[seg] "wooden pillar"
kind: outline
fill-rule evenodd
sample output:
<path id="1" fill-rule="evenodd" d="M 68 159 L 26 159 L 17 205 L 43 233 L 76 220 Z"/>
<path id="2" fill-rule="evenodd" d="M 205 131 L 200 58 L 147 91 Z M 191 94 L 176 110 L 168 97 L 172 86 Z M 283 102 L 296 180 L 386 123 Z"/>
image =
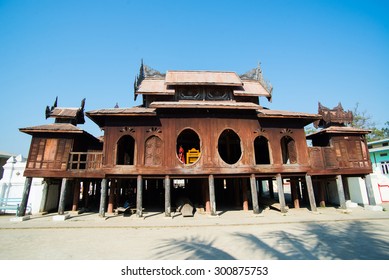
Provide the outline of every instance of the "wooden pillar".
<path id="1" fill-rule="evenodd" d="M 30 191 L 32 183 L 32 177 L 27 177 L 25 181 L 23 192 L 22 199 L 19 209 L 18 213 L 17 211 L 17 216 L 20 217 L 21 217 L 25 216 L 26 212 L 27 205 Z"/>
<path id="2" fill-rule="evenodd" d="M 273 183 L 273 179 L 272 178 L 268 180 L 269 194 L 270 198 L 274 199 L 275 198 L 274 193 Z"/>
<path id="3" fill-rule="evenodd" d="M 281 213 L 286 213 L 287 211 L 285 200 L 284 192 L 283 187 L 283 183 L 282 179 L 281 174 L 277 174 L 276 177 L 278 192 L 279 201 L 280 205 Z"/>
<path id="4" fill-rule="evenodd" d="M 42 196 L 39 211 L 40 213 L 45 212 L 46 208 L 47 199 L 48 193 L 49 184 L 47 179 L 46 178 L 43 182 L 43 185 Z"/>
<path id="5" fill-rule="evenodd" d="M 212 216 L 216 215 L 216 207 L 215 192 L 214 177 L 213 175 L 209 175 L 208 179 L 209 185 L 209 189 L 210 207 L 210 213 Z"/>
<path id="6" fill-rule="evenodd" d="M 326 185 L 325 181 L 320 181 L 320 207 L 326 207 L 325 200 Z"/>
<path id="7" fill-rule="evenodd" d="M 116 190 L 117 184 L 115 179 L 112 179 L 111 182 L 109 190 L 109 195 L 108 202 L 107 213 L 113 213 L 114 206 L 116 198 Z"/>
<path id="8" fill-rule="evenodd" d="M 65 209 L 66 196 L 67 188 L 67 183 L 68 179 L 63 177 L 61 185 L 60 196 L 58 210 L 58 215 L 64 215 Z"/>
<path id="9" fill-rule="evenodd" d="M 246 178 L 242 178 L 244 179 L 241 179 L 242 185 L 242 191 L 243 205 L 243 209 L 244 211 L 248 211 L 249 209 L 248 197 L 247 192 L 247 182 Z"/>
<path id="10" fill-rule="evenodd" d="M 76 211 L 78 210 L 78 206 L 80 193 L 80 182 L 79 180 L 75 180 L 74 183 L 73 201 L 72 206 L 72 211 Z"/>
<path id="11" fill-rule="evenodd" d="M 298 187 L 298 183 L 299 185 L 298 179 L 292 178 L 290 179 L 291 191 L 292 199 L 294 204 L 294 208 L 299 209 L 300 207 L 299 200 Z"/>
<path id="12" fill-rule="evenodd" d="M 307 188 L 308 196 L 310 204 L 311 211 L 316 212 L 317 210 L 316 204 L 313 187 L 312 180 L 311 176 L 307 174 L 306 173 L 305 177 Z"/>
<path id="13" fill-rule="evenodd" d="M 143 179 L 141 175 L 138 175 L 137 178 L 137 188 L 136 209 L 137 207 L 136 212 L 137 217 L 142 217 L 143 215 L 143 208 L 142 204 L 143 196 Z"/>
<path id="14" fill-rule="evenodd" d="M 255 174 L 251 174 L 250 177 L 250 184 L 252 197 L 253 213 L 255 214 L 259 214 L 259 213 L 258 194 L 256 185 L 256 181 Z"/>
<path id="15" fill-rule="evenodd" d="M 207 213 L 211 213 L 210 199 L 209 192 L 209 187 L 206 181 L 206 179 L 201 180 L 203 181 L 202 186 L 203 184 L 203 191 L 205 208 L 205 212 Z"/>
<path id="16" fill-rule="evenodd" d="M 107 196 L 107 187 L 108 183 L 107 179 L 103 178 L 101 182 L 100 200 L 99 211 L 99 216 L 101 217 L 105 217 L 105 207 Z"/>
<path id="17" fill-rule="evenodd" d="M 346 205 L 344 191 L 342 179 L 342 177 L 341 175 L 337 175 L 336 177 L 336 181 L 338 194 L 340 204 L 340 208 L 342 209 L 346 209 Z"/>
<path id="18" fill-rule="evenodd" d="M 166 175 L 164 180 L 165 196 L 165 217 L 171 217 L 171 181 L 169 176 L 167 175 Z"/>
<path id="19" fill-rule="evenodd" d="M 367 192 L 369 205 L 375 206 L 376 205 L 376 201 L 375 200 L 373 188 L 371 179 L 371 175 L 369 174 L 364 177 L 364 178 L 366 189 Z"/>

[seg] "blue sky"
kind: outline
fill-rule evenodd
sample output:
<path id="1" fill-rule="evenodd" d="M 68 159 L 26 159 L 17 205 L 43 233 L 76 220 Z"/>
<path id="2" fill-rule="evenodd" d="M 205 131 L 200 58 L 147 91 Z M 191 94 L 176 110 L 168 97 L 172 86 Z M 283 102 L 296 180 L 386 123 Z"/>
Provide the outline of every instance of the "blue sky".
<path id="1" fill-rule="evenodd" d="M 265 0 L 249 1 L 146 1 L 132 0 L 100 1 L 0 0 L 0 66 L 1 126 L 0 151 L 27 156 L 31 137 L 19 132 L 18 128 L 51 123 L 52 119 L 45 120 L 44 112 L 46 105 L 52 105 L 57 95 L 60 107 L 79 107 L 82 99 L 86 97 L 86 111 L 111 107 L 118 103 L 121 108 L 134 106 L 132 85 L 142 58 L 146 64 L 162 72 L 169 70 L 219 70 L 234 71 L 241 74 L 255 67 L 260 61 L 265 78 L 274 86 L 272 104 L 262 99 L 261 104 L 272 109 L 317 113 L 318 100 L 327 107 L 335 107 L 340 101 L 345 109 L 353 109 L 358 102 L 361 111 L 366 111 L 380 128 L 388 121 L 389 65 L 389 1 L 298 1 Z M 98 137 L 103 132 L 88 118 L 81 128 Z"/>

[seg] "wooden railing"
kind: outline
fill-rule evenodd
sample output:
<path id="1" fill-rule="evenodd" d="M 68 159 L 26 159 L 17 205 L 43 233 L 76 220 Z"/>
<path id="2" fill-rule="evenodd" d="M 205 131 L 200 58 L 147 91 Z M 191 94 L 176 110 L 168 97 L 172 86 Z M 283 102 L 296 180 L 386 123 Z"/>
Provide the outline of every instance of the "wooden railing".
<path id="1" fill-rule="evenodd" d="M 77 170 L 94 169 L 98 169 L 102 167 L 103 152 L 70 152 L 68 167 L 69 170 Z"/>

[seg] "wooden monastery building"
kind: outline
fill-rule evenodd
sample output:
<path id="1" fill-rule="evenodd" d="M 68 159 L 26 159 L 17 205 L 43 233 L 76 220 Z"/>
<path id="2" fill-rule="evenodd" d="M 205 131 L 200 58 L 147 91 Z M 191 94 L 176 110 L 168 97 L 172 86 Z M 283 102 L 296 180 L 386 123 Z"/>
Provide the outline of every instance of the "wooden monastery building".
<path id="1" fill-rule="evenodd" d="M 105 108 L 85 112 L 86 116 L 104 131 L 103 137 L 97 138 L 76 126 L 84 123 L 84 99 L 79 108 L 62 108 L 57 106 L 57 99 L 52 107 L 46 107 L 46 118 L 54 118 L 54 123 L 19 129 L 32 136 L 25 174 L 27 178 L 19 216 L 24 216 L 33 177 L 44 177 L 45 186 L 42 201 L 44 211 L 53 212 L 63 215 L 68 211 L 83 209 L 99 212 L 101 216 L 119 209 L 131 209 L 138 217 L 142 217 L 145 211 L 159 211 L 170 217 L 173 211 L 182 211 L 185 217 L 199 211 L 217 216 L 217 211 L 237 209 L 250 210 L 257 214 L 266 206 L 274 206 L 281 212 L 287 212 L 290 207 L 307 207 L 312 211 L 317 211 L 317 205 L 323 207 L 330 203 L 328 191 L 330 183 L 335 186 L 338 206 L 345 208 L 349 193 L 346 177 L 364 177 L 370 204 L 375 204 L 369 175 L 372 170 L 365 138 L 368 131 L 346 126 L 352 121 L 352 114 L 343 110 L 341 106 L 329 109 L 319 104 L 318 114 L 271 110 L 260 105 L 260 98 L 272 99 L 272 86 L 264 80 L 259 67 L 240 76 L 233 72 L 207 71 L 167 71 L 164 75 L 148 67 L 142 63 L 139 74 L 134 82 L 134 98 L 142 98 L 142 105 L 129 108 Z M 307 136 L 304 127 L 312 123 L 321 129 Z M 286 186 L 291 189 L 288 195 L 284 192 Z M 308 146 L 307 139 L 312 140 L 312 145 Z"/>

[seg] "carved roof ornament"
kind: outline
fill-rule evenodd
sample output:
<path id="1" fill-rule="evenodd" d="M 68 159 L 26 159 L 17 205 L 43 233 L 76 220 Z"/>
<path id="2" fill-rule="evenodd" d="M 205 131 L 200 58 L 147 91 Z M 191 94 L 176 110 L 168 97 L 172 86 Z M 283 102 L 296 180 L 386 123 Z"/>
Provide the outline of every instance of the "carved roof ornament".
<path id="1" fill-rule="evenodd" d="M 259 62 L 257 67 L 239 76 L 243 80 L 254 80 L 259 81 L 261 85 L 265 88 L 266 91 L 270 94 L 272 93 L 273 87 L 269 81 L 265 80 L 263 76 L 261 67 L 260 65 L 261 63 Z"/>
<path id="2" fill-rule="evenodd" d="M 350 110 L 346 111 L 343 108 L 340 102 L 339 102 L 337 106 L 332 109 L 330 109 L 324 106 L 319 102 L 318 105 L 318 112 L 322 117 L 323 118 L 313 123 L 315 128 L 321 127 L 319 128 L 327 128 L 331 126 L 345 126 L 352 123 L 353 119 L 353 115 L 351 111 Z"/>
<path id="3" fill-rule="evenodd" d="M 144 64 L 142 58 L 139 72 L 139 74 L 135 77 L 134 84 L 134 100 L 136 100 L 138 94 L 136 93 L 138 90 L 140 85 L 145 78 L 164 78 L 165 76 L 165 74 L 158 71 Z"/>
<path id="4" fill-rule="evenodd" d="M 54 106 L 46 106 L 45 113 L 46 119 L 49 118 L 55 118 L 55 123 L 70 123 L 74 125 L 80 124 L 84 124 L 85 122 L 84 113 L 85 101 L 85 97 L 81 102 L 81 103 L 80 107 L 76 108 L 64 108 L 58 107 L 58 96 L 57 96 L 53 105 Z"/>

